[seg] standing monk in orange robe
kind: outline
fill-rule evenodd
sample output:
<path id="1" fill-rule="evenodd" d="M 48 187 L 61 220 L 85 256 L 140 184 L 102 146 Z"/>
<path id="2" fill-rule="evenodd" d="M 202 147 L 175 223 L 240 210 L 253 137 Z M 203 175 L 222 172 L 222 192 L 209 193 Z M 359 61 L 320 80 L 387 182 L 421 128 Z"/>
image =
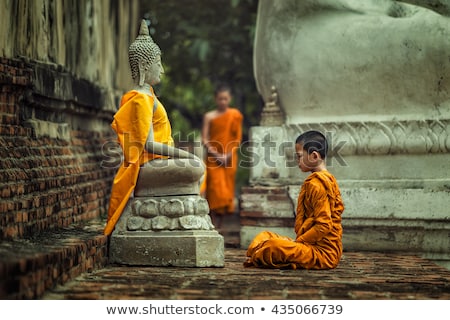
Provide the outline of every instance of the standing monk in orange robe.
<path id="1" fill-rule="evenodd" d="M 216 228 L 220 228 L 223 215 L 235 213 L 235 179 L 238 163 L 238 157 L 237 153 L 242 137 L 242 124 L 243 116 L 239 110 L 230 107 L 231 97 L 231 89 L 225 85 L 221 85 L 216 88 L 215 94 L 216 110 L 211 111 L 206 113 L 203 120 L 202 135 L 202 142 L 206 149 L 207 153 L 206 166 L 207 164 L 206 197 L 210 207 L 212 220 Z"/>
<path id="2" fill-rule="evenodd" d="M 107 221 L 104 231 L 105 236 L 111 234 L 135 188 L 141 166 L 145 166 L 150 161 L 157 158 L 175 158 L 167 162 L 168 169 L 177 166 L 177 159 L 187 165 L 194 159 L 199 165 L 203 165 L 201 160 L 189 152 L 173 147 L 174 143 L 171 134 L 171 126 L 165 109 L 154 93 L 152 86 L 160 82 L 160 78 L 164 71 L 161 61 L 161 50 L 151 39 L 146 22 L 142 20 L 139 35 L 129 48 L 129 57 L 132 76 L 135 83 L 135 88 L 124 94 L 121 100 L 119 109 L 114 116 L 112 127 L 116 133 L 123 152 L 123 160 L 114 179 L 110 199 Z"/>
<path id="3" fill-rule="evenodd" d="M 257 235 L 249 246 L 247 252 L 247 261 L 243 263 L 245 267 L 282 268 L 329 269 L 336 268 L 340 260 L 343 251 L 342 242 L 342 231 L 341 218 L 344 208 L 339 188 L 335 178 L 326 168 L 325 162 L 328 146 L 324 135 L 316 131 L 309 131 L 297 137 L 295 146 L 298 165 L 302 172 L 312 172 L 305 180 L 301 188 L 297 203 L 295 225 L 296 240 L 268 231 L 264 231 Z"/>

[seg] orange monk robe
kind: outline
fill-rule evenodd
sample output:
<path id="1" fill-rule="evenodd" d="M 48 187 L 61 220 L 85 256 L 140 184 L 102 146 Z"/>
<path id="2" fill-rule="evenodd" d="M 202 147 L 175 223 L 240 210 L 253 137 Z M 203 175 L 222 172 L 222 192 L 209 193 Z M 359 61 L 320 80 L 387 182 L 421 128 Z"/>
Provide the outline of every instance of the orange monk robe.
<path id="1" fill-rule="evenodd" d="M 119 110 L 115 114 L 114 119 L 111 125 L 117 135 L 118 139 L 123 151 L 123 161 L 114 179 L 111 194 L 109 206 L 107 222 L 104 232 L 105 236 L 111 234 L 135 187 L 139 172 L 140 166 L 149 161 L 160 156 L 149 153 L 145 150 L 145 145 L 150 129 L 151 124 L 153 131 L 153 141 L 173 146 L 173 140 L 171 136 L 171 126 L 164 108 L 157 99 L 152 90 L 153 96 L 152 96 L 133 90 L 128 92 L 122 97 Z"/>
<path id="2" fill-rule="evenodd" d="M 338 185 L 333 175 L 326 171 L 311 173 L 304 183 L 299 194 L 296 212 L 295 229 L 296 236 L 295 240 L 267 231 L 262 232 L 256 236 L 248 248 L 247 253 L 248 260 L 243 265 L 247 267 L 252 266 L 270 268 L 290 268 L 295 269 L 299 268 L 312 269 L 331 269 L 337 267 L 343 251 L 342 242 L 342 231 L 341 218 L 344 208 Z"/>
<path id="3" fill-rule="evenodd" d="M 234 212 L 234 203 L 235 179 L 238 163 L 237 153 L 242 137 L 242 123 L 243 117 L 240 111 L 234 108 L 229 108 L 226 112 L 211 120 L 209 124 L 209 144 L 212 148 L 216 148 L 217 153 L 227 153 L 232 152 L 231 161 L 227 166 L 219 166 L 212 156 L 208 156 L 206 163 L 207 167 L 206 196 L 211 210 L 218 210 L 217 213 L 221 214 Z"/>
<path id="4" fill-rule="evenodd" d="M 205 195 L 206 195 L 206 190 L 207 190 L 206 186 L 207 178 L 207 173 L 205 170 L 203 177 L 201 179 L 200 183 L 199 192 L 202 196 Z"/>

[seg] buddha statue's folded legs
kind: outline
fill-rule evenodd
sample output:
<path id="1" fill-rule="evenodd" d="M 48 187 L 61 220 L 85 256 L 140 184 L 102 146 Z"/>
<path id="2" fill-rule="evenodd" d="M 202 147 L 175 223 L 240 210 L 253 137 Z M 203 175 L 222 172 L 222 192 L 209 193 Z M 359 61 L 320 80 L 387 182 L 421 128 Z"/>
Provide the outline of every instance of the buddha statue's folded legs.
<path id="1" fill-rule="evenodd" d="M 208 203 L 199 193 L 199 183 L 205 169 L 203 164 L 197 159 L 155 159 L 146 163 L 140 170 L 133 197 L 130 198 L 115 229 L 116 234 L 128 234 L 140 231 L 183 231 L 204 230 L 213 231 L 214 227 L 209 216 L 209 208 Z"/>
<path id="2" fill-rule="evenodd" d="M 184 194 L 185 195 L 199 195 L 199 188 L 201 179 L 205 171 L 205 165 L 198 159 L 192 158 L 188 159 L 182 158 L 174 159 L 155 159 L 144 164 L 140 170 L 134 194 L 136 197 L 147 196 L 176 195 Z"/>

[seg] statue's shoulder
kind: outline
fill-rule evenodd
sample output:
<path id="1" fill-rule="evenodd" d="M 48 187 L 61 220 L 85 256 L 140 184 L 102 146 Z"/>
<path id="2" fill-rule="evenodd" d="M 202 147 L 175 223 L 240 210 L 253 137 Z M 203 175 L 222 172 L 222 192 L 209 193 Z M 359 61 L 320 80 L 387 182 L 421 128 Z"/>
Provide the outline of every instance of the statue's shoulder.
<path id="1" fill-rule="evenodd" d="M 148 93 L 140 91 L 133 89 L 123 94 L 120 105 L 122 106 L 127 103 L 130 102 L 134 102 L 138 104 L 146 104 L 150 101 L 154 101 L 154 96 L 150 93 Z"/>

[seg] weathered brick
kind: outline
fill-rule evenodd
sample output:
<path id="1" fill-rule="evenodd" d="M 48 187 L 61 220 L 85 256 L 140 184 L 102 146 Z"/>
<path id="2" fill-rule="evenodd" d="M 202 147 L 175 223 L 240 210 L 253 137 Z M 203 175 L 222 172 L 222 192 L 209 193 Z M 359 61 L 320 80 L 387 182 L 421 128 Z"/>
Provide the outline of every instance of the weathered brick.
<path id="1" fill-rule="evenodd" d="M 6 114 L 0 114 L 0 123 L 4 125 L 14 125 L 18 124 L 18 120 L 16 115 Z"/>
<path id="2" fill-rule="evenodd" d="M 10 186 L 3 186 L 2 190 L 1 191 L 1 196 L 2 198 L 6 198 L 10 197 L 11 191 L 9 187 Z"/>
<path id="3" fill-rule="evenodd" d="M 241 225 L 246 226 L 251 226 L 272 227 L 289 227 L 294 228 L 294 222 L 295 224 L 294 218 L 269 218 L 265 217 L 265 218 L 258 217 L 256 218 L 242 217 L 241 220 Z"/>
<path id="4" fill-rule="evenodd" d="M 4 238 L 15 238 L 18 234 L 18 227 L 17 225 L 13 225 L 11 226 L 6 226 L 3 231 L 3 234 Z"/>
<path id="5" fill-rule="evenodd" d="M 267 195 L 267 200 L 270 201 L 290 201 L 288 194 L 271 194 Z"/>
<path id="6" fill-rule="evenodd" d="M 2 113 L 16 116 L 16 109 L 15 105 L 7 102 L 7 97 L 6 93 L 1 93 L 0 91 L 0 112 Z"/>

